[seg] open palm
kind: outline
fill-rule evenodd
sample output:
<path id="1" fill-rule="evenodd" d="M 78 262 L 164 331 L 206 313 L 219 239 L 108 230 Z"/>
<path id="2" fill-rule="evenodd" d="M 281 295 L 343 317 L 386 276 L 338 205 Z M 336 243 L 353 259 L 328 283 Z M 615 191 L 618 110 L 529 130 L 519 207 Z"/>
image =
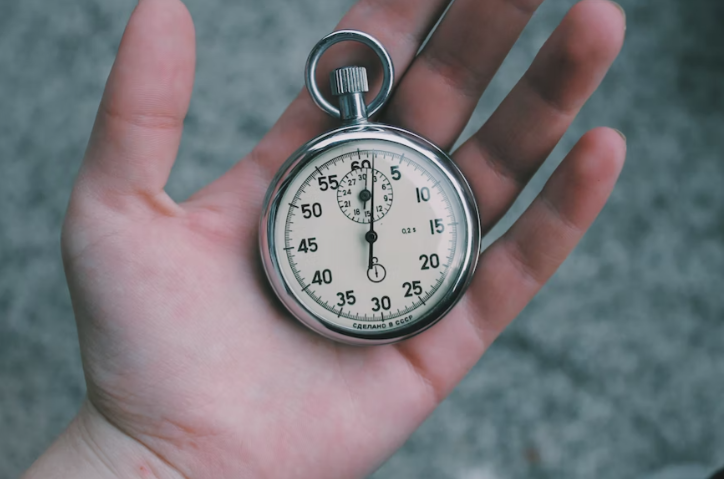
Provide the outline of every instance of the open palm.
<path id="1" fill-rule="evenodd" d="M 275 299 L 262 272 L 257 246 L 258 223 L 264 194 L 276 170 L 296 148 L 333 125 L 303 91 L 254 151 L 222 177 L 183 203 L 177 204 L 163 191 L 179 145 L 192 88 L 195 62 L 194 32 L 189 14 L 179 0 L 141 0 L 129 23 L 101 105 L 91 141 L 72 196 L 63 235 L 64 260 L 77 318 L 89 394 L 85 412 L 150 453 L 132 468 L 162 477 L 214 478 L 267 477 L 352 478 L 367 475 L 396 450 L 462 378 L 501 331 L 516 316 L 570 252 L 605 203 L 623 163 L 626 142 L 613 130 L 599 128 L 586 135 L 557 169 L 542 192 L 515 225 L 481 256 L 478 272 L 466 297 L 439 325 L 409 341 L 393 346 L 357 348 L 335 344 L 310 332 L 295 321 Z M 361 0 L 338 25 L 371 33 L 389 49 L 401 79 L 381 121 L 413 130 L 446 149 L 456 141 L 483 91 L 541 0 L 457 0 L 420 54 L 418 48 L 447 6 L 447 0 Z M 606 0 L 584 0 L 567 15 L 528 71 L 488 122 L 452 155 L 471 183 L 481 209 L 484 232 L 495 224 L 560 139 L 586 99 L 594 91 L 621 47 L 625 27 L 620 10 Z M 359 59 L 360 49 L 348 48 L 339 55 Z"/>

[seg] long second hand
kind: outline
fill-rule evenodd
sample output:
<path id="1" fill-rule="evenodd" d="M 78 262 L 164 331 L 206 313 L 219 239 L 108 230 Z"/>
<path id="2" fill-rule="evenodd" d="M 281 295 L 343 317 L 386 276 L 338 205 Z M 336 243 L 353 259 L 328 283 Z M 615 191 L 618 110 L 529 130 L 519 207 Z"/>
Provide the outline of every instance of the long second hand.
<path id="1" fill-rule="evenodd" d="M 372 269 L 374 264 L 373 259 L 373 246 L 376 239 L 374 229 L 374 209 L 375 205 L 374 200 L 375 196 L 374 192 L 375 190 L 374 185 L 375 181 L 374 172 L 374 165 L 375 156 L 373 152 L 372 160 L 371 179 L 371 200 L 370 223 L 370 229 L 368 234 L 369 250 L 369 257 L 368 270 Z"/>

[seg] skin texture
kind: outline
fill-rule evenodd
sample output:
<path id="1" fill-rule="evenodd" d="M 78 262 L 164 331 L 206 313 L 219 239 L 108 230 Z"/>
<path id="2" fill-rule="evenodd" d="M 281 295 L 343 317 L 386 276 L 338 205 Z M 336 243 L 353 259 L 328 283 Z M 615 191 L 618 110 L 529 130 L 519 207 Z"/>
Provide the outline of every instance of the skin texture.
<path id="1" fill-rule="evenodd" d="M 282 308 L 267 285 L 257 251 L 258 224 L 264 194 L 277 168 L 303 143 L 335 125 L 303 91 L 254 150 L 219 179 L 178 205 L 163 190 L 177 153 L 194 80 L 195 46 L 193 22 L 180 0 L 142 0 L 128 23 L 68 209 L 62 240 L 64 262 L 78 326 L 89 396 L 77 418 L 25 477 L 345 478 L 364 477 L 382 464 L 441 402 L 568 256 L 606 202 L 625 160 L 625 139 L 614 130 L 602 128 L 587 133 L 556 170 L 541 193 L 511 229 L 483 253 L 470 291 L 452 313 L 434 328 L 400 345 L 358 349 L 333 343 L 306 330 Z M 376 35 L 389 50 L 399 75 L 395 94 L 379 120 L 412 130 L 449 149 L 469 119 L 477 101 L 541 0 L 457 0 L 419 56 L 418 48 L 447 6 L 444 0 L 360 0 L 338 25 Z M 573 8 L 541 50 L 533 65 L 486 124 L 452 155 L 470 181 L 482 210 L 485 232 L 497 222 L 560 139 L 587 98 L 593 93 L 621 48 L 626 26 L 621 8 L 606 0 L 584 0 Z M 334 49 L 334 63 L 374 63 L 372 54 L 353 44 Z"/>

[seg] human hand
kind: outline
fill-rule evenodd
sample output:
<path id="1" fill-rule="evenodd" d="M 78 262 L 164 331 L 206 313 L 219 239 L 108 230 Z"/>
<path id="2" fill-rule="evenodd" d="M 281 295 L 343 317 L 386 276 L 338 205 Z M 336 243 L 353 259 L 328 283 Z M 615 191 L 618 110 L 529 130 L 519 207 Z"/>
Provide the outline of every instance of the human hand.
<path id="1" fill-rule="evenodd" d="M 195 74 L 194 32 L 191 20 L 180 0 L 141 0 L 129 23 L 104 95 L 91 139 L 71 200 L 63 233 L 64 262 L 77 320 L 89 396 L 77 420 L 26 476 L 239 478 L 244 477 L 363 478 L 394 452 L 446 396 L 565 259 L 601 209 L 613 187 L 625 157 L 625 142 L 614 130 L 598 129 L 587 134 L 557 169 L 542 192 L 510 230 L 482 254 L 474 281 L 462 302 L 434 328 L 401 344 L 360 349 L 330 342 L 303 328 L 274 298 L 259 263 L 257 235 L 263 197 L 275 172 L 296 148 L 333 125 L 303 91 L 259 145 L 224 176 L 179 205 L 163 191 L 178 148 Z M 389 49 L 401 79 L 381 121 L 407 128 L 449 150 L 467 122 L 481 94 L 541 0 L 457 0 L 421 54 L 414 54 L 447 5 L 445 0 L 361 0 L 338 26 L 369 32 Z M 452 155 L 471 183 L 482 212 L 485 233 L 498 221 L 565 132 L 620 50 L 625 30 L 622 12 L 606 0 L 584 0 L 567 15 L 528 71 L 488 122 Z M 343 55 L 360 56 L 359 49 L 347 48 Z"/>

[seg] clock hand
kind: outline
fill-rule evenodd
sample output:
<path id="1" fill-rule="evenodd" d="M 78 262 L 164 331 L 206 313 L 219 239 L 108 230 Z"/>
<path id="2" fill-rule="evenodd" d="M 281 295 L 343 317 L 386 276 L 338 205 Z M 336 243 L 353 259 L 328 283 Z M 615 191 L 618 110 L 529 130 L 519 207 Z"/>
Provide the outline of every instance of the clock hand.
<path id="1" fill-rule="evenodd" d="M 375 188 L 374 173 L 374 164 L 375 156 L 373 152 L 372 160 L 372 164 L 371 173 L 372 177 L 371 182 L 371 200 L 370 223 L 370 229 L 366 235 L 366 239 L 369 244 L 369 255 L 368 270 L 371 270 L 373 267 L 374 261 L 374 256 L 373 251 L 374 243 L 377 239 L 377 235 L 374 229 Z"/>
<path id="2" fill-rule="evenodd" d="M 360 198 L 363 202 L 363 211 L 366 210 L 366 206 L 367 202 L 370 198 L 370 194 L 368 186 L 368 183 L 369 179 L 367 174 L 365 177 L 365 186 L 364 190 L 360 193 Z"/>

